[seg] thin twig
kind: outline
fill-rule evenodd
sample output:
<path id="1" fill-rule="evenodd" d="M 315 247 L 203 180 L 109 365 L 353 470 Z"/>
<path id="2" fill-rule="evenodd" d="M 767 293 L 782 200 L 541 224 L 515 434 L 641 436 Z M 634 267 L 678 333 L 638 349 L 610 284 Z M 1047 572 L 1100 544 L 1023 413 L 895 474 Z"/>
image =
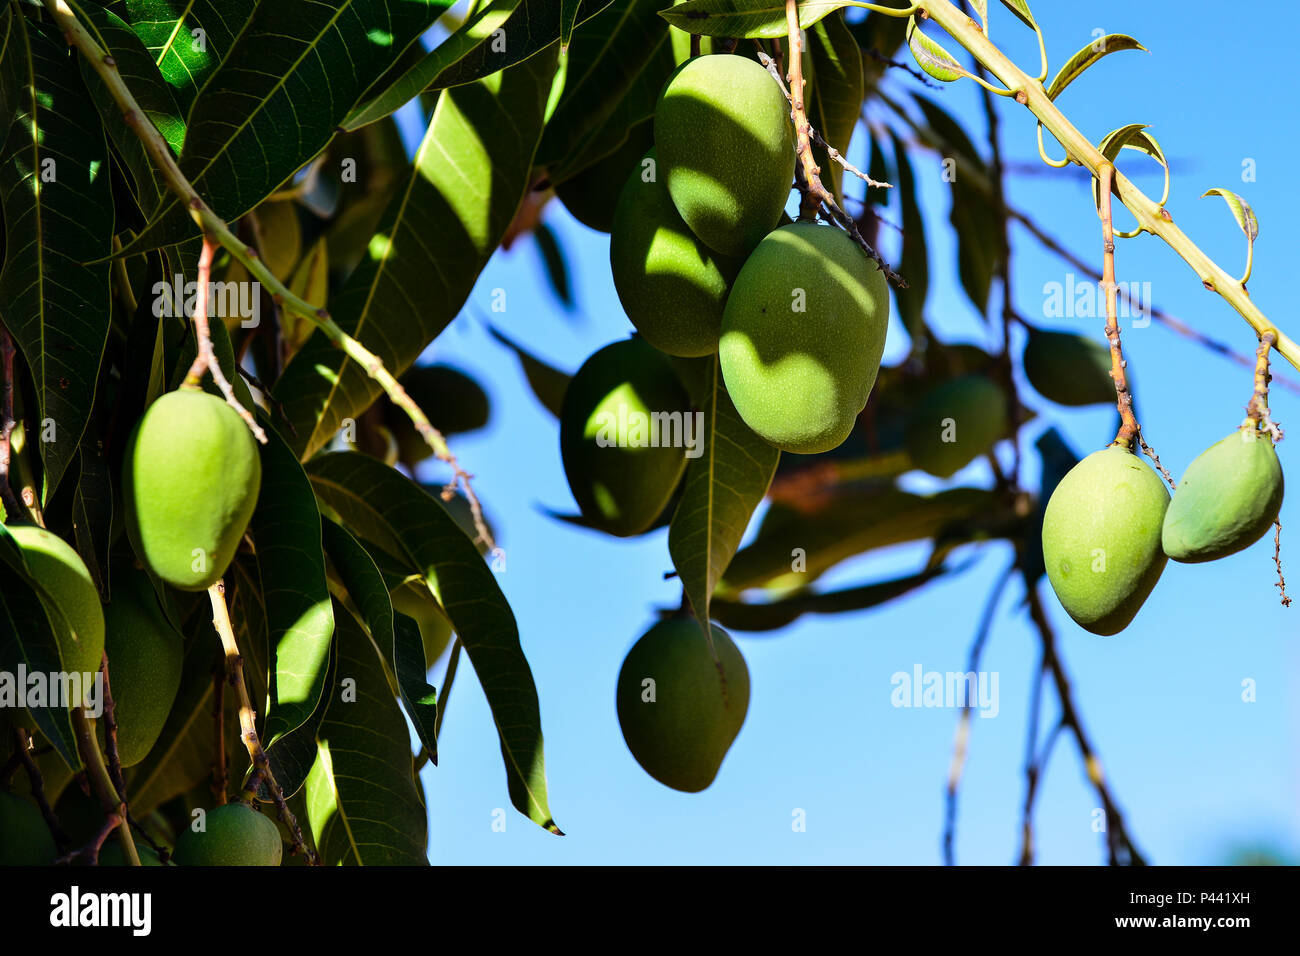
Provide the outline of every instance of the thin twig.
<path id="1" fill-rule="evenodd" d="M 1064 727 L 1063 723 L 1057 722 L 1053 727 L 1042 747 L 1036 754 L 1030 754 L 1026 764 L 1026 795 L 1022 810 L 1022 845 L 1018 863 L 1023 866 L 1030 866 L 1034 863 L 1035 846 L 1033 822 L 1033 814 L 1041 780 L 1054 749 L 1055 743 Z"/>
<path id="2" fill-rule="evenodd" d="M 1117 315 L 1117 300 L 1114 257 L 1115 251 L 1111 197 L 1114 169 L 1113 164 L 1105 163 L 1099 172 L 1101 198 L 1099 207 L 1104 243 L 1104 264 L 1101 282 L 1105 296 L 1106 310 L 1106 331 L 1111 357 L 1111 372 L 1117 398 L 1116 405 L 1122 422 L 1113 442 L 1132 450 L 1140 429 L 1132 407 L 1132 396 L 1128 386 Z"/>
<path id="3" fill-rule="evenodd" d="M 45 794 L 43 777 L 30 752 L 30 736 L 24 727 L 13 728 L 15 756 L 26 772 L 29 783 L 29 788 L 55 841 L 57 849 L 64 852 L 70 844 L 70 839 L 61 827 L 56 815 Z"/>
<path id="4" fill-rule="evenodd" d="M 104 839 L 113 829 L 117 829 L 124 854 L 130 865 L 139 866 L 140 862 L 129 825 L 127 805 L 117 793 L 97 741 L 91 720 L 80 706 L 71 711 L 73 728 L 79 754 L 85 767 L 87 782 L 92 788 L 106 815 L 105 826 L 92 846 L 73 854 L 75 856 L 88 851 L 92 862 L 97 861 L 98 853 Z"/>
<path id="5" fill-rule="evenodd" d="M 889 68 L 899 69 L 913 76 L 925 86 L 934 89 L 944 89 L 941 85 L 930 80 L 925 74 L 906 63 L 894 60 L 881 53 L 874 48 L 868 49 L 863 48 L 862 53 L 874 60 Z"/>
<path id="6" fill-rule="evenodd" d="M 1286 591 L 1286 584 L 1280 558 L 1280 535 L 1282 528 L 1280 520 L 1275 519 L 1275 547 L 1274 560 L 1278 576 L 1278 580 L 1275 585 L 1279 588 L 1281 604 L 1286 607 L 1290 606 L 1292 602 Z"/>

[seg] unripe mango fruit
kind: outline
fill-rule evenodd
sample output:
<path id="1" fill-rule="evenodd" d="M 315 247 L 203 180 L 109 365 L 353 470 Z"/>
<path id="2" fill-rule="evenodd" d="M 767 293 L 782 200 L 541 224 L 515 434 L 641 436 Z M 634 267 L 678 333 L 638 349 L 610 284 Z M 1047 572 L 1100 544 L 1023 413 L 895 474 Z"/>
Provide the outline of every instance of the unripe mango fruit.
<path id="1" fill-rule="evenodd" d="M 967 375 L 944 382 L 925 393 L 909 414 L 905 445 L 914 465 L 937 477 L 948 478 L 977 457 L 989 451 L 1007 432 L 1007 399 L 997 384 L 985 376 Z"/>
<path id="2" fill-rule="evenodd" d="M 789 105 L 773 77 L 755 61 L 739 55 L 715 54 L 690 59 L 672 74 L 658 100 L 654 120 L 654 138 L 667 188 L 684 222 L 707 246 L 729 256 L 744 256 L 776 225 L 790 193 L 794 171 L 794 144 Z"/>
<path id="3" fill-rule="evenodd" d="M 556 195 L 575 219 L 594 230 L 607 233 L 611 232 L 615 219 L 615 207 L 629 175 L 652 144 L 653 138 L 652 120 L 645 120 L 630 129 L 623 143 L 610 154 L 555 187 Z"/>
<path id="4" fill-rule="evenodd" d="M 206 812 L 205 830 L 196 832 L 192 827 L 185 830 L 178 839 L 173 860 L 180 866 L 280 866 L 283 846 L 277 827 L 267 816 L 238 801 L 216 807 Z"/>
<path id="5" fill-rule="evenodd" d="M 623 736 L 634 757 L 653 778 L 677 791 L 698 792 L 711 784 L 745 719 L 749 700 L 749 674 L 744 658 L 728 634 L 716 625 L 710 626 L 718 663 L 714 662 L 700 624 L 693 618 L 674 618 L 657 623 L 639 639 L 626 656 L 618 678 L 616 704 Z"/>
<path id="6" fill-rule="evenodd" d="M 0 866 L 42 866 L 52 864 L 57 853 L 55 842 L 39 809 L 31 800 L 0 790 Z"/>
<path id="7" fill-rule="evenodd" d="M 54 605 L 46 604 L 46 609 L 60 652 L 62 669 L 69 672 L 97 673 L 100 669 L 104 645 L 104 617 L 97 589 L 86 566 L 73 548 L 57 535 L 33 525 L 11 525 L 5 527 L 20 548 L 31 575 L 54 601 Z"/>
<path id="8" fill-rule="evenodd" d="M 680 480 L 687 463 L 680 428 L 655 428 L 655 421 L 684 421 L 690 410 L 689 400 L 667 357 L 639 337 L 612 343 L 591 355 L 568 384 L 561 409 L 560 444 L 565 473 L 574 496 L 584 516 L 600 529 L 619 536 L 635 535 L 650 527 L 663 509 Z"/>
<path id="9" fill-rule="evenodd" d="M 671 355 L 694 358 L 716 352 L 727 293 L 742 263 L 712 251 L 689 229 L 677 211 L 657 167 L 655 150 L 651 150 L 627 179 L 615 209 L 610 248 L 611 271 L 618 296 L 630 321 L 650 344 Z"/>
<path id="10" fill-rule="evenodd" d="M 123 767 L 134 766 L 148 755 L 165 723 L 180 685 L 184 653 L 183 640 L 164 615 L 147 576 L 133 568 L 126 568 L 116 573 L 110 602 L 104 611 L 110 683 L 114 701 L 119 759 Z M 103 721 L 98 729 L 103 740 Z"/>
<path id="11" fill-rule="evenodd" d="M 179 590 L 205 590 L 220 579 L 231 562 L 256 505 L 260 485 L 261 467 L 256 442 L 240 415 L 220 398 L 194 389 L 183 388 L 166 394 L 150 405 L 128 442 L 123 468 L 123 486 L 129 534 L 139 556 L 158 577 Z"/>
<path id="12" fill-rule="evenodd" d="M 889 294 L 884 276 L 847 234 L 834 227 L 798 222 L 772 231 L 749 256 L 735 281 L 724 310 L 719 360 L 726 387 L 739 413 L 752 430 L 774 446 L 790 452 L 813 454 L 833 449 L 848 437 L 876 382 L 889 319 Z"/>
<path id="13" fill-rule="evenodd" d="M 1114 383 L 1110 375 L 1111 359 L 1109 348 L 1089 338 L 1066 332 L 1031 330 L 1023 355 L 1023 366 L 1030 384 L 1039 394 L 1053 402 L 1066 406 L 1113 403 L 1117 400 Z"/>
<path id="14" fill-rule="evenodd" d="M 99 866 L 124 866 L 129 865 L 115 830 L 104 844 L 100 851 L 98 860 Z M 141 840 L 136 839 L 135 846 L 141 866 L 165 866 L 157 852 Z"/>
<path id="15" fill-rule="evenodd" d="M 1170 498 L 1165 485 L 1155 472 L 1122 445 L 1114 445 L 1085 457 L 1057 484 L 1044 513 L 1042 539 L 1047 574 L 1061 604 L 1078 624 L 1097 635 L 1112 635 L 1126 628 L 1155 586 L 1168 560 L 1161 547 L 1161 530 Z"/>
<path id="16" fill-rule="evenodd" d="M 1203 452 L 1188 466 L 1165 516 L 1161 540 L 1165 553 L 1178 562 L 1193 563 L 1215 560 L 1237 552 L 1258 541 L 1267 532 L 1280 511 L 1284 489 L 1283 473 L 1270 436 L 1249 422 Z"/>

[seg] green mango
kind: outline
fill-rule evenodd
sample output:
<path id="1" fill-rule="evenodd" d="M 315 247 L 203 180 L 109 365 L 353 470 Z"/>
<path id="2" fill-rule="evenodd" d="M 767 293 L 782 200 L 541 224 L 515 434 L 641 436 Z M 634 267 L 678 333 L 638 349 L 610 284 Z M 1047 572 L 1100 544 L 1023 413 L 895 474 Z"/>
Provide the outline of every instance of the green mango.
<path id="1" fill-rule="evenodd" d="M 611 271 L 618 296 L 630 321 L 650 344 L 671 355 L 689 358 L 716 352 L 727 293 L 743 263 L 714 252 L 704 245 L 684 223 L 658 173 L 654 149 L 625 182 L 616 207 L 610 247 Z"/>
<path id="2" fill-rule="evenodd" d="M 1280 511 L 1284 490 L 1283 473 L 1270 435 L 1248 420 L 1241 427 L 1203 452 L 1187 468 L 1164 518 L 1162 537 L 1163 552 L 1178 562 L 1195 563 L 1215 560 L 1245 549 L 1265 535 Z"/>
<path id="3" fill-rule="evenodd" d="M 268 817 L 240 801 L 216 807 L 206 812 L 205 831 L 195 831 L 192 827 L 185 829 L 178 839 L 173 859 L 178 866 L 280 866 L 283 844 L 276 824 Z"/>
<path id="4" fill-rule="evenodd" d="M 1122 631 L 1133 619 L 1159 579 L 1168 559 L 1161 548 L 1161 531 L 1170 497 L 1164 482 L 1132 452 L 1119 444 L 1085 456 L 1058 484 L 1044 512 L 1042 538 L 1047 575 L 1063 607 L 1077 623 L 1093 633 L 1106 636 Z"/>
<path id="5" fill-rule="evenodd" d="M 115 574 L 111 600 L 104 611 L 110 682 L 114 700 L 119 759 L 123 767 L 134 766 L 148 755 L 165 724 L 180 685 L 184 653 L 183 640 L 167 619 L 145 574 L 132 568 L 123 568 Z M 104 741 L 103 724 L 99 722 L 99 736 Z"/>
<path id="6" fill-rule="evenodd" d="M 33 525 L 8 525 L 6 529 L 20 548 L 32 576 L 56 603 L 45 607 L 61 654 L 62 669 L 69 672 L 97 673 L 100 669 L 104 645 L 104 617 L 97 589 L 86 566 L 73 548 L 57 535 Z"/>
<path id="7" fill-rule="evenodd" d="M 690 402 L 667 357 L 640 338 L 633 337 L 604 347 L 588 358 L 567 386 L 561 410 L 560 445 L 566 477 L 583 515 L 596 526 L 617 536 L 630 536 L 649 529 L 673 493 L 686 467 L 686 450 L 681 441 L 682 431 L 675 427 L 654 428 L 652 416 L 670 415 L 685 425 L 690 415 Z"/>
<path id="8" fill-rule="evenodd" d="M 218 397 L 193 389 L 183 388 L 163 395 L 150 406 L 129 439 L 123 466 L 123 485 L 128 531 L 139 556 L 159 578 L 180 590 L 203 591 L 220 579 L 231 562 L 256 505 L 260 485 L 261 467 L 256 441 L 237 412 Z"/>
<path id="9" fill-rule="evenodd" d="M 119 840 L 115 831 L 108 839 L 100 850 L 98 862 L 100 866 L 124 866 L 129 865 Z M 157 852 L 141 840 L 136 838 L 135 846 L 141 866 L 160 866 L 169 865 L 163 863 Z"/>
<path id="10" fill-rule="evenodd" d="M 39 809 L 34 802 L 0 789 L 0 866 L 42 866 L 52 864 L 58 852 L 55 842 Z"/>
<path id="11" fill-rule="evenodd" d="M 746 717 L 750 693 L 748 668 L 741 653 L 724 629 L 711 624 L 712 638 L 719 662 L 715 665 L 701 626 L 694 618 L 673 618 L 656 623 L 635 644 L 625 658 L 617 682 L 616 706 L 622 733 L 631 753 L 649 774 L 664 785 L 685 792 L 698 792 L 710 786 Z"/>
<path id="12" fill-rule="evenodd" d="M 725 306 L 719 350 L 720 366 L 729 395 L 749 427 L 775 447 L 809 455 L 834 449 L 848 437 L 875 384 L 885 340 L 889 316 L 889 293 L 884 275 L 847 234 L 834 227 L 799 222 L 776 229 L 761 242 L 742 267 Z"/>
<path id="13" fill-rule="evenodd" d="M 775 79 L 753 59 L 727 53 L 691 58 L 671 75 L 657 103 L 654 119 L 654 138 L 667 188 L 684 222 L 707 246 L 727 256 L 745 256 L 777 225 L 792 186 L 795 160 L 790 107 Z"/>
<path id="14" fill-rule="evenodd" d="M 1064 406 L 1082 406 L 1092 404 L 1113 404 L 1117 401 L 1115 387 L 1111 375 L 1111 355 L 1107 346 L 1092 339 L 1068 332 L 1031 330 L 1023 355 L 1023 367 L 1031 386 L 1046 399 Z"/>
<path id="15" fill-rule="evenodd" d="M 555 187 L 555 194 L 574 218 L 591 229 L 610 234 L 615 222 L 615 207 L 629 175 L 653 143 L 653 121 L 648 119 L 630 128 L 622 144 L 611 153 Z"/>
<path id="16" fill-rule="evenodd" d="M 948 478 L 979 456 L 989 451 L 1008 431 L 1007 400 L 1001 388 L 988 377 L 968 374 L 945 382 L 927 391 L 910 412 L 904 443 L 914 465 L 937 477 Z"/>

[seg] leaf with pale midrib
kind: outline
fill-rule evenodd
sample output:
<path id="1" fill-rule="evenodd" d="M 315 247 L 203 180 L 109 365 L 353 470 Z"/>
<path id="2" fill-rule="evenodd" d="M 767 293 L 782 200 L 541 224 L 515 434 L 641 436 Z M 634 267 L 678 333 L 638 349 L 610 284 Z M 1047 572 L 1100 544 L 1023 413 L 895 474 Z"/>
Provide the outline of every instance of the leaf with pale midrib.
<path id="1" fill-rule="evenodd" d="M 783 38 L 788 35 L 785 0 L 688 0 L 660 13 L 672 25 L 689 33 L 720 37 L 755 38 Z M 799 26 L 806 29 L 834 11 L 849 5 L 849 0 L 801 0 L 798 6 Z"/>

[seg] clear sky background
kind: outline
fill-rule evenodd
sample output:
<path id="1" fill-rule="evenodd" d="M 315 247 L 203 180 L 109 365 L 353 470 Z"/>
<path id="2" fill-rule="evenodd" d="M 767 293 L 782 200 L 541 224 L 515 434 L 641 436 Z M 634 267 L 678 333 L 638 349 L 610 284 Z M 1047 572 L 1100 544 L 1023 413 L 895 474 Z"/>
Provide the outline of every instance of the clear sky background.
<path id="1" fill-rule="evenodd" d="M 552 812 L 567 837 L 550 836 L 511 809 L 491 715 L 467 660 L 454 686 L 440 744 L 440 765 L 423 772 L 430 820 L 430 859 L 438 863 L 931 864 L 940 862 L 945 787 L 958 711 L 891 707 L 891 675 L 898 671 L 962 671 L 987 594 L 1012 557 L 1006 543 L 964 550 L 975 567 L 878 610 L 801 620 L 780 632 L 736 637 L 751 670 L 749 717 L 712 787 L 694 796 L 667 789 L 640 770 L 622 740 L 614 708 L 615 679 L 627 649 L 681 593 L 669 571 L 666 530 L 622 541 L 560 523 L 543 510 L 574 511 L 559 457 L 557 423 L 532 397 L 512 355 L 487 334 L 486 317 L 539 356 L 572 373 L 593 350 L 630 332 L 610 279 L 607 236 L 589 231 L 553 201 L 544 214 L 567 253 L 578 309 L 567 314 L 548 289 L 538 246 L 528 237 L 492 258 L 462 314 L 423 357 L 469 371 L 488 389 L 494 406 L 489 427 L 454 440 L 508 557 L 499 581 L 513 607 L 540 696 Z M 1300 603 L 1283 610 L 1276 595 L 1271 537 L 1244 552 L 1210 565 L 1171 565 L 1134 623 L 1115 639 L 1091 636 L 1067 618 L 1044 581 L 1043 592 L 1082 716 L 1139 848 L 1152 863 L 1222 863 L 1241 847 L 1264 844 L 1294 858 L 1300 853 L 1298 753 Z M 1229 272 L 1240 274 L 1246 245 L 1223 200 L 1197 198 L 1214 185 L 1243 193 L 1262 222 L 1250 292 L 1263 310 L 1295 335 L 1295 238 L 1286 234 L 1300 215 L 1294 163 L 1298 138 L 1286 62 L 1263 54 L 1267 37 L 1300 33 L 1300 9 L 1277 2 L 1254 9 L 1249 30 L 1205 2 L 1102 0 L 1086 6 L 1038 1 L 1031 5 L 1046 34 L 1052 73 L 1099 30 L 1136 36 L 1152 53 L 1118 52 L 1095 67 L 1058 101 L 1068 117 L 1094 141 L 1126 122 L 1148 122 L 1176 168 L 1169 208 L 1182 228 Z M 982 669 L 998 673 L 999 713 L 975 722 L 959 805 L 957 862 L 1002 865 L 1018 853 L 1026 722 L 1040 643 L 1023 611 L 1018 579 L 1001 601 Z M 1241 421 L 1251 385 L 1249 372 L 1155 324 L 1123 330 L 1146 436 L 1175 475 Z M 1149 282 L 1157 305 L 1245 353 L 1255 346 L 1252 331 L 1162 242 L 1146 235 L 1117 248 L 1118 279 Z M 1036 816 L 1038 861 L 1047 864 L 1092 864 L 1105 860 L 1103 836 L 1092 829 L 1098 799 L 1087 783 L 1073 739 L 1062 735 L 1041 786 Z M 984 327 L 960 288 L 939 157 L 912 153 L 932 253 L 929 321 L 947 341 L 983 341 Z M 1100 230 L 1086 177 L 1040 167 L 1009 180 L 1009 199 L 1100 267 Z M 1044 284 L 1066 282 L 1069 267 L 1019 231 L 1013 235 L 1015 304 L 1028 318 L 1101 336 L 1102 319 L 1044 320 Z M 1038 484 L 1033 440 L 1048 423 L 1060 426 L 1080 454 L 1102 448 L 1114 435 L 1114 410 L 1065 411 L 1024 390 L 1040 418 L 1022 431 L 1029 487 Z M 905 547 L 846 562 L 822 579 L 825 587 L 864 583 L 918 569 L 926 549 Z M 1005 157 L 1024 166 L 1037 162 L 1031 116 L 1000 100 Z M 1038 62 L 1033 34 L 993 2 L 991 36 L 1031 72 Z M 967 81 L 926 92 L 961 119 L 978 143 L 985 127 L 976 89 Z M 1300 598 L 1300 495 L 1293 494 L 1282 508 L 1284 562 Z M 1275 386 L 1274 417 L 1300 429 L 1300 395 Z M 1159 169 L 1137 154 L 1122 165 L 1158 199 Z M 895 69 L 888 80 L 895 97 L 921 89 L 916 80 Z M 908 341 L 895 320 L 885 361 L 897 361 Z M 988 482 L 987 466 L 975 464 L 953 482 Z M 860 126 L 849 156 L 865 166 L 866 132 Z M 1059 710 L 1049 689 L 1042 726 L 1053 725 Z M 490 313 L 495 288 L 508 293 L 505 314 Z M 896 259 L 897 233 L 884 229 L 885 252 Z M 1286 441 L 1278 448 L 1286 469 L 1299 461 Z M 1244 680 L 1255 681 L 1257 700 L 1242 702 Z M 791 829 L 795 810 L 806 812 L 806 832 Z M 1241 179 L 1246 159 L 1255 160 L 1256 182 Z"/>

